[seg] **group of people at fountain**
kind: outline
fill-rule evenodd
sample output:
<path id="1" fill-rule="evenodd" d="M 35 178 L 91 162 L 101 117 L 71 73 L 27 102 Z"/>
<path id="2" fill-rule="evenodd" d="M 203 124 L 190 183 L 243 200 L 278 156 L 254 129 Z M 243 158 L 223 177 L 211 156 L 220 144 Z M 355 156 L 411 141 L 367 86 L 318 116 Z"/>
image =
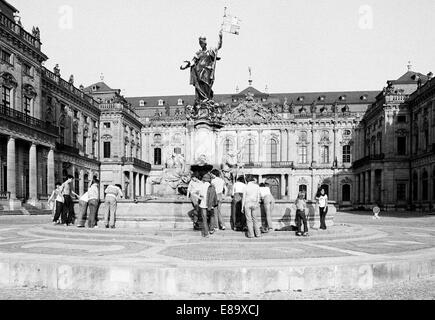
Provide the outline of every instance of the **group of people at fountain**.
<path id="1" fill-rule="evenodd" d="M 232 199 L 231 208 L 231 217 L 230 221 L 232 230 L 246 232 L 247 238 L 260 238 L 263 234 L 275 231 L 273 224 L 272 217 L 275 206 L 275 200 L 271 192 L 269 185 L 264 183 L 258 184 L 257 179 L 253 176 L 240 176 L 232 186 L 231 195 Z M 228 188 L 219 170 L 213 170 L 212 172 L 204 175 L 201 180 L 200 175 L 194 174 L 188 187 L 187 196 L 191 200 L 193 207 L 193 212 L 192 216 L 195 230 L 201 230 L 203 237 L 208 238 L 216 232 L 220 230 L 227 230 L 222 215 L 222 203 L 224 195 L 228 194 Z M 307 217 L 307 206 L 305 193 L 300 192 L 295 202 L 296 212 L 296 236 L 309 236 L 309 231 Z M 322 188 L 317 197 L 319 207 L 321 224 L 320 229 L 326 231 L 326 216 L 328 208 L 328 197 Z M 265 215 L 264 221 L 261 220 L 261 210 L 264 209 Z"/>
<path id="2" fill-rule="evenodd" d="M 95 176 L 88 190 L 81 196 L 74 192 L 72 187 L 73 177 L 69 175 L 63 183 L 56 183 L 56 187 L 48 201 L 49 206 L 53 208 L 53 224 L 66 226 L 75 225 L 79 228 L 84 228 L 87 222 L 88 228 L 94 229 L 98 228 L 98 215 L 101 210 L 104 217 L 104 222 L 105 228 L 115 228 L 116 219 L 117 203 L 118 199 L 123 198 L 124 196 L 120 185 L 109 185 L 105 190 L 105 200 L 102 206 L 100 206 L 100 182 Z M 79 200 L 79 214 L 76 218 L 74 207 L 73 196 Z M 89 208 L 89 215 L 87 214 Z"/>

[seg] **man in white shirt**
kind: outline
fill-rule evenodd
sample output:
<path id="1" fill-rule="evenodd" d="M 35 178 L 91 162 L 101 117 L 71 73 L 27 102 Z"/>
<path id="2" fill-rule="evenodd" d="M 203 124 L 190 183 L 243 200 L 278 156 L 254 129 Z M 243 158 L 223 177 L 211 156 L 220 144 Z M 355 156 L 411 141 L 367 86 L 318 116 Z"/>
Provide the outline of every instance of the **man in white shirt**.
<path id="1" fill-rule="evenodd" d="M 90 228 L 98 228 L 98 210 L 100 202 L 100 192 L 99 188 L 100 182 L 95 176 L 92 183 L 92 184 L 88 192 L 88 203 L 90 214 L 89 213 L 88 226 Z"/>
<path id="2" fill-rule="evenodd" d="M 320 224 L 321 224 L 320 228 L 321 230 L 325 230 L 327 229 L 326 222 L 326 217 L 328 209 L 328 197 L 324 189 L 321 189 L 321 193 L 319 197 L 317 198 L 319 206 L 320 216 Z"/>
<path id="3" fill-rule="evenodd" d="M 203 224 L 202 235 L 204 238 L 208 238 L 210 235 L 214 233 L 214 225 L 213 220 L 215 219 L 211 218 L 210 226 L 208 220 L 208 194 L 209 188 L 211 185 L 211 177 L 209 174 L 205 174 L 203 178 L 201 187 L 199 193 L 200 198 L 200 202 L 199 207 L 200 207 Z"/>
<path id="4" fill-rule="evenodd" d="M 273 227 L 272 216 L 275 204 L 275 200 L 271 192 L 269 185 L 265 184 L 260 184 L 260 191 L 261 199 L 263 202 L 267 220 L 266 222 L 267 226 L 263 230 L 264 234 L 270 232 L 274 230 Z"/>
<path id="5" fill-rule="evenodd" d="M 197 230 L 198 228 L 198 219 L 201 213 L 200 211 L 199 204 L 200 200 L 199 195 L 201 189 L 202 183 L 199 179 L 197 175 L 193 175 L 189 184 L 187 191 L 187 196 L 191 201 L 193 208 L 193 215 L 192 220 L 193 218 L 194 229 Z"/>
<path id="6" fill-rule="evenodd" d="M 87 213 L 89 197 L 89 193 L 87 192 L 86 191 L 79 199 L 79 213 L 77 219 L 77 227 L 80 228 L 84 228 L 87 217 Z"/>
<path id="7" fill-rule="evenodd" d="M 221 177 L 221 173 L 217 170 L 213 170 L 211 174 L 212 181 L 211 184 L 215 187 L 217 195 L 218 201 L 218 206 L 215 215 L 215 221 L 218 223 L 214 227 L 216 231 L 218 227 L 221 231 L 226 229 L 225 224 L 222 217 L 221 211 L 223 196 L 225 193 L 226 189 L 225 182 Z"/>
<path id="8" fill-rule="evenodd" d="M 231 226 L 232 230 L 237 231 L 243 231 L 246 226 L 246 218 L 243 212 L 242 203 L 243 197 L 246 187 L 244 176 L 240 176 L 237 180 L 233 187 L 232 194 L 232 199 L 231 222 Z"/>
<path id="9" fill-rule="evenodd" d="M 259 215 L 260 217 L 260 201 L 261 199 L 260 188 L 255 178 L 251 176 L 247 178 L 248 184 L 246 187 L 243 198 L 243 208 L 245 213 L 248 231 L 247 238 L 261 237 Z"/>
<path id="10" fill-rule="evenodd" d="M 105 201 L 104 206 L 105 204 L 105 216 L 104 214 L 105 227 L 115 229 L 116 218 L 117 204 L 117 200 L 120 198 L 124 197 L 124 195 L 119 184 L 115 185 L 110 185 L 106 188 L 105 193 L 106 194 Z"/>

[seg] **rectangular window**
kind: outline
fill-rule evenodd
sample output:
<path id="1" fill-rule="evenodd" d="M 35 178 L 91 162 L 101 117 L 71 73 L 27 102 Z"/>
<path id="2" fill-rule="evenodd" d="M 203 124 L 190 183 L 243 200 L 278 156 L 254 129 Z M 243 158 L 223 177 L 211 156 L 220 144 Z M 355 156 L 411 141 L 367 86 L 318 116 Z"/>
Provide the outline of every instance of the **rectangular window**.
<path id="1" fill-rule="evenodd" d="M 24 97 L 24 112 L 25 114 L 30 116 L 31 114 L 31 99 L 27 97 Z"/>
<path id="2" fill-rule="evenodd" d="M 76 148 L 77 146 L 77 133 L 75 132 L 73 132 L 73 147 Z"/>
<path id="3" fill-rule="evenodd" d="M 96 142 L 94 139 L 92 142 L 92 155 L 94 156 L 97 154 L 95 153 L 96 147 Z"/>
<path id="4" fill-rule="evenodd" d="M 397 122 L 400 123 L 406 123 L 407 121 L 407 117 L 405 116 L 398 116 L 397 118 Z"/>
<path id="5" fill-rule="evenodd" d="M 111 123 L 109 122 L 105 122 L 103 125 L 104 129 L 110 129 L 111 127 Z"/>
<path id="6" fill-rule="evenodd" d="M 404 183 L 398 183 L 397 186 L 397 200 L 400 201 L 405 201 L 407 199 L 406 192 L 406 184 Z"/>
<path id="7" fill-rule="evenodd" d="M 60 144 L 64 145 L 62 144 L 65 144 L 65 129 L 64 127 L 60 127 L 59 129 L 60 143 Z"/>
<path id="8" fill-rule="evenodd" d="M 107 158 L 111 158 L 111 143 L 109 142 L 104 142 L 104 158 L 109 159 Z"/>
<path id="9" fill-rule="evenodd" d="M 2 86 L 2 95 L 1 97 L 2 101 L 1 101 L 4 106 L 10 108 L 11 106 L 11 89 L 8 88 L 4 86 Z"/>
<path id="10" fill-rule="evenodd" d="M 180 148 L 174 148 L 174 153 L 178 155 L 181 155 L 182 151 L 182 149 Z"/>
<path id="11" fill-rule="evenodd" d="M 0 56 L 2 61 L 9 64 L 12 64 L 12 56 L 9 52 L 2 50 Z"/>
<path id="12" fill-rule="evenodd" d="M 87 138 L 84 134 L 83 139 L 83 150 L 86 155 L 87 153 Z"/>
<path id="13" fill-rule="evenodd" d="M 27 75 L 28 76 L 33 76 L 32 73 L 32 67 L 28 64 L 24 63 L 23 66 L 23 74 Z"/>
<path id="14" fill-rule="evenodd" d="M 343 147 L 343 163 L 351 163 L 351 147 L 348 145 L 344 146 Z"/>
<path id="15" fill-rule="evenodd" d="M 329 146 L 322 146 L 321 149 L 321 159 L 323 164 L 326 164 L 330 162 L 329 159 Z"/>
<path id="16" fill-rule="evenodd" d="M 406 155 L 406 137 L 397 137 L 397 151 L 398 155 Z"/>
<path id="17" fill-rule="evenodd" d="M 302 146 L 300 147 L 299 148 L 299 163 L 302 164 L 307 164 L 308 162 L 307 152 L 307 148 L 306 146 Z"/>

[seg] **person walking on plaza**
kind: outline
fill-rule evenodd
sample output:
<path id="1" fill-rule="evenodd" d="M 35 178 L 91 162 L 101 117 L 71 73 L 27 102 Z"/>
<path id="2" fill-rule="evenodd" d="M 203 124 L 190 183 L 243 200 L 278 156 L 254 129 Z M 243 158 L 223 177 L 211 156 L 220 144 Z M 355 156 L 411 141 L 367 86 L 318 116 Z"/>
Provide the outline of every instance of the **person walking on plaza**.
<path id="1" fill-rule="evenodd" d="M 100 190 L 99 188 L 100 182 L 95 176 L 90 187 L 88 194 L 89 202 L 88 200 L 89 210 L 88 227 L 91 228 L 98 228 L 98 210 L 100 202 Z"/>
<path id="2" fill-rule="evenodd" d="M 261 199 L 264 205 L 266 216 L 266 221 L 267 227 L 263 228 L 263 233 L 267 233 L 275 230 L 273 228 L 272 215 L 274 210 L 275 204 L 275 200 L 271 192 L 269 185 L 267 184 L 262 183 L 261 185 L 260 183 L 260 189 Z"/>
<path id="3" fill-rule="evenodd" d="M 210 174 L 205 174 L 202 180 L 202 184 L 200 192 L 200 203 L 199 205 L 203 222 L 202 237 L 207 238 L 214 233 L 215 217 L 214 211 L 218 204 L 216 191 L 214 186 L 211 183 L 211 178 Z M 210 223 L 207 221 L 210 214 Z"/>
<path id="4" fill-rule="evenodd" d="M 300 192 L 297 199 L 295 203 L 296 207 L 296 219 L 297 231 L 296 235 L 299 236 L 308 236 L 308 224 L 306 214 L 307 205 L 305 199 L 305 194 L 302 192 Z M 302 225 L 302 221 L 304 225 L 304 232 L 302 233 L 301 229 Z"/>
<path id="5" fill-rule="evenodd" d="M 193 222 L 194 230 L 198 230 L 199 228 L 198 220 L 201 213 L 201 209 L 199 207 L 200 198 L 199 196 L 202 184 L 202 183 L 199 179 L 198 175 L 194 174 L 192 177 L 187 190 L 187 198 L 189 198 L 192 204 L 193 208 Z"/>
<path id="6" fill-rule="evenodd" d="M 72 185 L 71 185 L 74 178 L 70 175 L 69 174 L 62 186 L 62 192 L 64 199 L 64 201 L 62 213 L 62 224 L 68 226 L 75 223 L 75 218 L 74 205 L 72 197 L 72 195 L 76 197 L 76 198 L 80 198 L 79 197 L 72 189 Z"/>
<path id="7" fill-rule="evenodd" d="M 105 199 L 104 207 L 105 211 L 104 214 L 105 228 L 109 228 L 115 229 L 116 218 L 117 204 L 118 199 L 125 197 L 121 189 L 121 185 L 117 184 L 115 185 L 110 185 L 106 188 L 105 193 L 106 194 Z"/>
<path id="8" fill-rule="evenodd" d="M 231 220 L 231 226 L 232 230 L 237 231 L 244 231 L 246 224 L 246 218 L 243 212 L 243 206 L 242 208 L 243 201 L 243 197 L 246 187 L 245 180 L 243 176 L 242 176 L 237 179 L 237 182 L 233 185 L 232 196 Z"/>
<path id="9" fill-rule="evenodd" d="M 223 197 L 226 192 L 226 189 L 225 182 L 221 177 L 221 173 L 217 170 L 213 170 L 211 173 L 212 182 L 210 183 L 214 186 L 216 190 L 218 205 L 216 209 L 215 216 L 215 222 L 218 222 L 214 226 L 216 232 L 218 228 L 221 230 L 226 230 L 225 224 L 223 220 L 221 211 L 222 205 Z"/>
<path id="10" fill-rule="evenodd" d="M 62 188 L 62 183 L 58 182 L 55 186 L 56 188 L 48 200 L 48 204 L 53 207 L 53 224 L 60 224 L 60 220 L 63 210 L 64 198 L 62 192 L 63 186 Z"/>
<path id="11" fill-rule="evenodd" d="M 248 231 L 247 237 L 252 238 L 256 237 L 259 238 L 261 237 L 260 224 L 260 216 L 261 212 L 260 207 L 261 196 L 260 192 L 260 188 L 255 178 L 250 175 L 247 180 L 248 184 L 246 187 L 243 197 L 243 201 L 242 206 L 245 214 Z"/>
<path id="12" fill-rule="evenodd" d="M 326 217 L 328 210 L 328 197 L 326 194 L 324 189 L 321 189 L 319 198 L 318 196 L 317 198 L 319 207 L 320 217 L 320 228 L 321 230 L 325 230 L 327 229 L 326 222 Z"/>

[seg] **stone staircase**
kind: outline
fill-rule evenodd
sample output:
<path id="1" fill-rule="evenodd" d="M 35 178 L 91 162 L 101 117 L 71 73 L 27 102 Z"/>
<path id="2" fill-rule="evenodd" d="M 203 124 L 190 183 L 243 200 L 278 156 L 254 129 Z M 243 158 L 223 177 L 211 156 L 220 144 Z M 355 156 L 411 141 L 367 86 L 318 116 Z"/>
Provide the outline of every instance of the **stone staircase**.
<path id="1" fill-rule="evenodd" d="M 50 215 L 52 214 L 52 210 L 38 208 L 26 203 L 23 203 L 21 208 L 17 210 L 0 210 L 0 216 L 10 216 L 23 215 L 27 216 L 44 215 Z"/>

